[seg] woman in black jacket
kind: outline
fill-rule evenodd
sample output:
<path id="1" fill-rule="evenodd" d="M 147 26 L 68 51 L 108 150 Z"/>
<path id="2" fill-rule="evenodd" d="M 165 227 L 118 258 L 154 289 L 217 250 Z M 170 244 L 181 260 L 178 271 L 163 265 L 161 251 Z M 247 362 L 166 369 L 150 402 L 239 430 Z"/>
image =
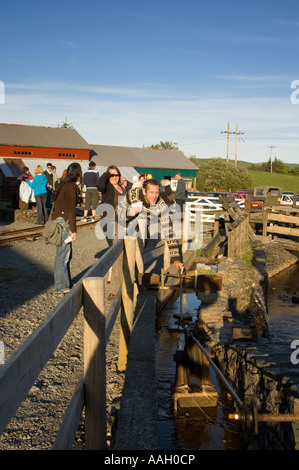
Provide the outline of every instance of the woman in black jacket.
<path id="1" fill-rule="evenodd" d="M 107 220 L 106 229 L 106 236 L 109 246 L 112 246 L 121 235 L 126 226 L 126 189 L 121 184 L 121 175 L 118 167 L 114 165 L 110 165 L 107 169 L 106 172 L 101 175 L 97 183 L 97 188 L 102 194 L 101 204 L 108 204 L 113 210 L 108 212 L 113 216 L 113 220 Z M 123 257 L 121 254 L 113 266 L 113 277 L 112 274 L 112 268 L 110 268 L 107 281 L 110 283 L 110 291 L 109 298 L 114 297 L 117 293 L 121 283 Z"/>

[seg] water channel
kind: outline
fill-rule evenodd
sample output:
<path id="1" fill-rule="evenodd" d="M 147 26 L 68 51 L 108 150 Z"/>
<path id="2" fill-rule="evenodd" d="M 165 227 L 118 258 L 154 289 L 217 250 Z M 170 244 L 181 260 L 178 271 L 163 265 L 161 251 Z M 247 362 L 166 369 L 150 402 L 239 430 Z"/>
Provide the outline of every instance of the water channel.
<path id="1" fill-rule="evenodd" d="M 184 349 L 185 344 L 185 333 L 179 328 L 175 317 L 182 311 L 191 315 L 196 322 L 198 307 L 200 303 L 195 293 L 182 295 L 183 302 L 180 304 L 180 298 L 158 316 L 157 330 L 156 353 L 156 365 L 158 397 L 161 450 L 240 450 L 244 448 L 242 430 L 238 423 L 228 419 L 228 414 L 234 410 L 233 403 L 228 399 L 226 391 L 215 374 L 212 368 L 210 368 L 210 375 L 218 394 L 217 406 L 202 409 L 190 415 L 175 417 L 173 410 L 173 398 L 171 392 L 171 388 L 175 382 L 176 372 L 176 363 L 173 356 L 177 350 Z M 295 302 L 297 294 L 299 299 L 299 264 L 296 265 L 273 277 L 269 282 L 268 310 L 269 314 L 269 325 L 272 341 L 285 341 L 289 344 L 295 339 L 299 339 L 299 303 Z"/>

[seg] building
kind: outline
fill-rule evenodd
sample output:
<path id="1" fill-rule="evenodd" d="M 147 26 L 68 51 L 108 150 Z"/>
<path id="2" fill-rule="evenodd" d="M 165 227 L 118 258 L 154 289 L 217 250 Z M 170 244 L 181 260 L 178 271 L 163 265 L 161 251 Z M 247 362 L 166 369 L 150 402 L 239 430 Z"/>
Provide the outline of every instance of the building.
<path id="1" fill-rule="evenodd" d="M 83 170 L 88 169 L 90 150 L 90 146 L 80 135 L 75 129 L 69 128 L 60 128 L 24 125 L 0 124 L 0 180 L 1 194 L 2 198 L 9 198 L 14 183 L 16 179 L 21 173 L 24 166 L 28 167 L 33 176 L 36 165 L 41 165 L 45 171 L 48 161 L 57 167 L 56 171 L 59 178 L 62 175 L 63 171 L 71 162 L 78 161 L 81 165 Z"/>
<path id="2" fill-rule="evenodd" d="M 75 161 L 81 164 L 82 172 L 86 171 L 91 159 L 96 163 L 98 172 L 102 174 L 109 165 L 113 164 L 119 167 L 121 173 L 128 181 L 132 181 L 133 176 L 142 173 L 150 174 L 160 182 L 163 178 L 171 180 L 172 189 L 175 190 L 177 182 L 174 175 L 179 171 L 185 180 L 188 189 L 196 186 L 196 174 L 198 169 L 181 151 L 169 150 L 160 150 L 148 148 L 131 148 L 102 145 L 91 145 L 86 142 L 75 129 L 60 127 L 46 127 L 40 126 L 7 124 L 3 123 L 0 127 L 0 187 L 2 199 L 10 199 L 16 179 L 21 175 L 23 166 L 28 166 L 30 174 L 34 175 L 36 165 L 41 165 L 45 171 L 48 161 L 56 166 L 56 173 L 59 178 L 69 164 Z"/>
<path id="3" fill-rule="evenodd" d="M 124 161 L 127 166 L 133 167 L 139 174 L 143 173 L 150 174 L 159 182 L 163 179 L 167 179 L 171 180 L 172 189 L 175 190 L 177 182 L 175 178 L 176 173 L 180 172 L 186 183 L 186 187 L 189 189 L 196 186 L 196 176 L 198 169 L 181 151 L 175 150 L 164 150 L 148 148 L 130 148 L 114 146 L 98 145 L 92 145 L 91 158 L 100 166 L 107 166 L 113 164 L 119 167 L 124 166 Z"/>

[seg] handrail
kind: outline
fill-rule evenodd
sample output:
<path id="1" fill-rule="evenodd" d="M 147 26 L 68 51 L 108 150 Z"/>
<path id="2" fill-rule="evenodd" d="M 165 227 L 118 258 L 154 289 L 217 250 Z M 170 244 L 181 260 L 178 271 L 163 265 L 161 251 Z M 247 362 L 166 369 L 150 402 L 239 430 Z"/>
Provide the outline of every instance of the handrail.
<path id="1" fill-rule="evenodd" d="M 137 267 L 142 268 L 142 253 L 136 257 L 135 252 L 139 253 L 143 246 L 137 239 L 127 237 L 117 241 L 88 271 L 73 288 L 0 369 L 0 434 L 4 431 L 8 424 L 27 395 L 32 385 L 45 365 L 52 355 L 74 320 L 83 305 L 86 329 L 85 334 L 85 362 L 83 380 L 79 384 L 72 399 L 54 445 L 56 449 L 71 445 L 72 439 L 70 435 L 77 429 L 83 406 L 83 399 L 86 409 L 86 422 L 93 423 L 88 427 L 93 428 L 95 423 L 101 437 L 95 439 L 91 436 L 87 436 L 87 447 L 91 449 L 104 449 L 106 445 L 106 405 L 104 412 L 103 404 L 95 404 L 93 399 L 88 396 L 86 379 L 91 384 L 89 388 L 91 397 L 94 395 L 94 383 L 96 382 L 95 389 L 103 395 L 103 386 L 106 394 L 106 380 L 98 381 L 96 364 L 101 368 L 104 377 L 105 349 L 119 312 L 121 313 L 123 331 L 120 340 L 119 361 L 121 367 L 125 367 L 128 342 L 132 320 L 133 310 L 137 293 L 134 281 L 135 269 L 135 259 Z M 108 271 L 123 250 L 126 273 L 123 278 L 123 283 L 107 315 L 104 306 L 104 276 Z M 99 424 L 96 420 L 98 416 L 103 418 Z M 100 353 L 97 347 L 101 344 Z"/>

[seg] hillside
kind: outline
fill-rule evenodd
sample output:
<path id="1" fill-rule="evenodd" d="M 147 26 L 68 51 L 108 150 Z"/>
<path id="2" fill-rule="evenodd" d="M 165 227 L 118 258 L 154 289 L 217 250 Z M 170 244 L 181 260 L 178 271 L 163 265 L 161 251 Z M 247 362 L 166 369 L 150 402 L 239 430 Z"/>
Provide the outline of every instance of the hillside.
<path id="1" fill-rule="evenodd" d="M 272 185 L 279 186 L 282 190 L 287 191 L 293 191 L 299 193 L 299 176 L 286 175 L 282 174 L 274 173 L 263 172 L 249 171 L 249 173 L 252 178 L 253 186 L 264 185 Z"/>

